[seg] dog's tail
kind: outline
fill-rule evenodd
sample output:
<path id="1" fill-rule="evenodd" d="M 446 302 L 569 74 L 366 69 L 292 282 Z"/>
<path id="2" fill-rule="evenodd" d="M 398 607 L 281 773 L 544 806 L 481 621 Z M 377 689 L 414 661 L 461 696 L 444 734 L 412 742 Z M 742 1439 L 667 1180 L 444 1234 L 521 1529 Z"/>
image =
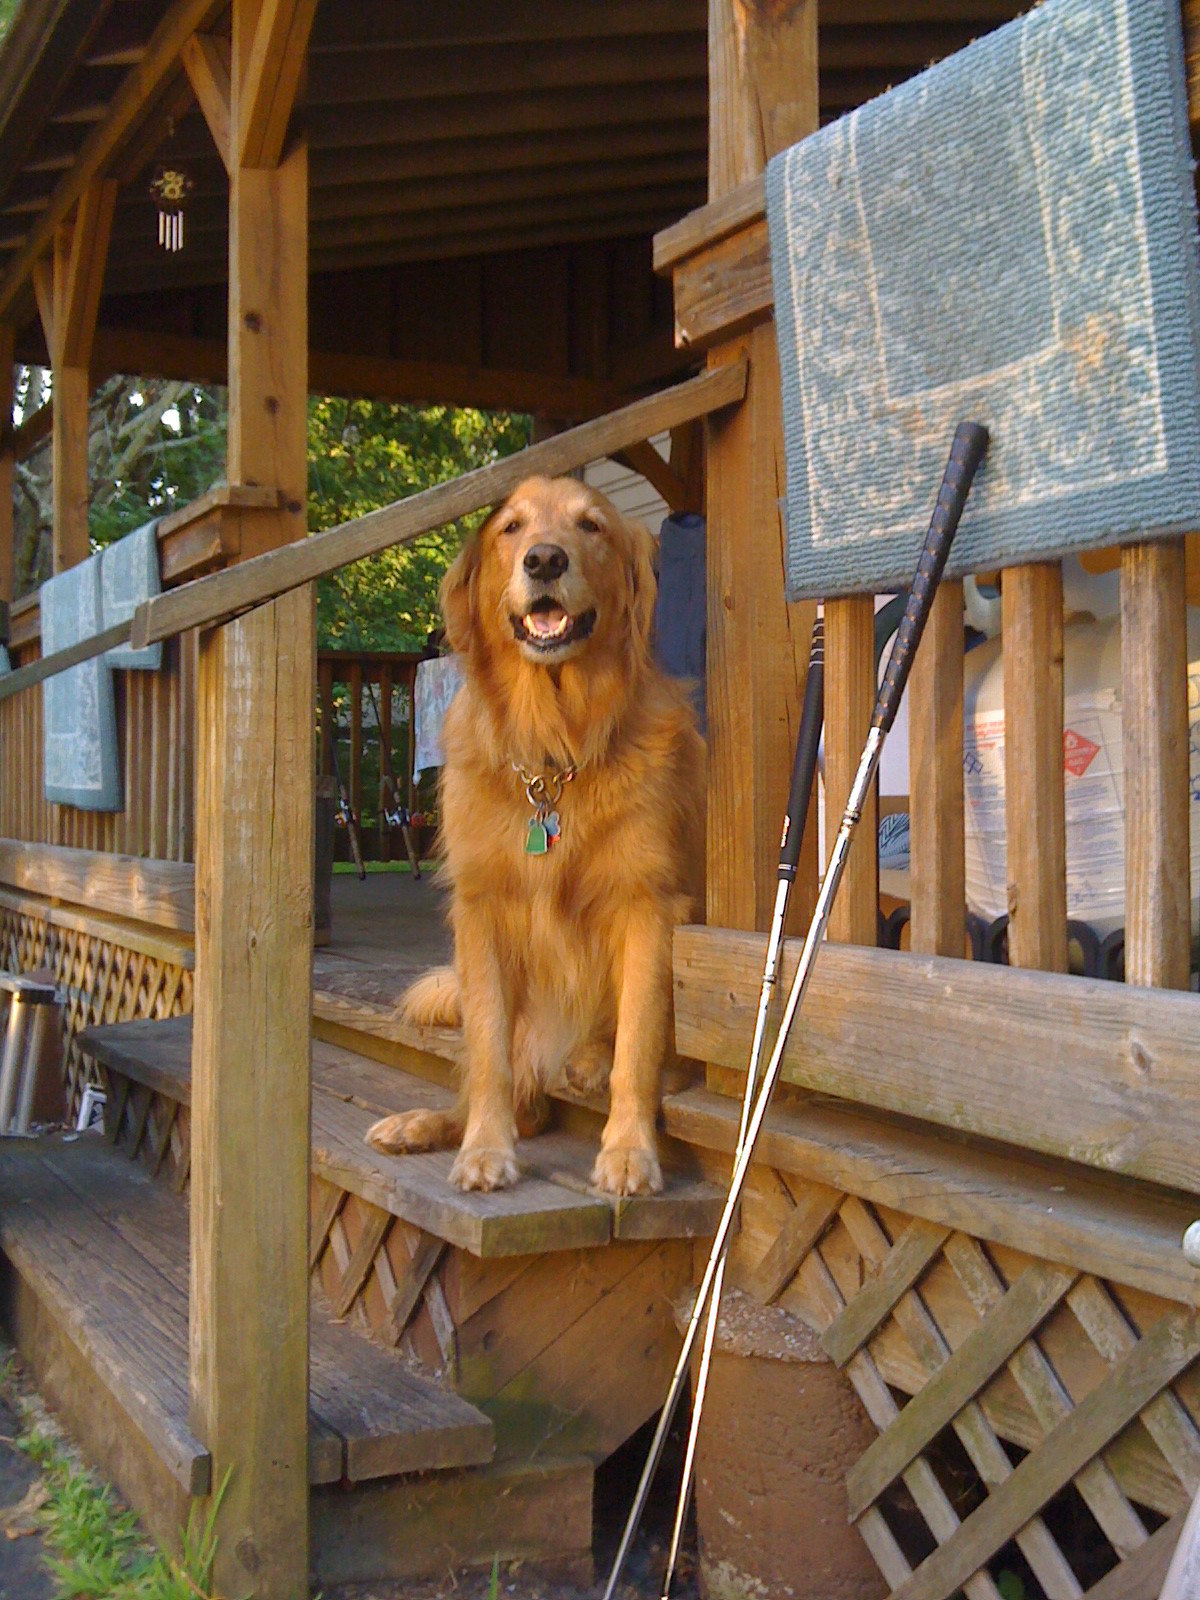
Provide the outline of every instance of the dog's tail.
<path id="1" fill-rule="evenodd" d="M 457 1027 L 462 1025 L 462 1015 L 460 991 L 457 975 L 452 967 L 446 966 L 433 969 L 424 974 L 407 989 L 400 1002 L 400 1013 L 405 1021 L 415 1025 Z"/>

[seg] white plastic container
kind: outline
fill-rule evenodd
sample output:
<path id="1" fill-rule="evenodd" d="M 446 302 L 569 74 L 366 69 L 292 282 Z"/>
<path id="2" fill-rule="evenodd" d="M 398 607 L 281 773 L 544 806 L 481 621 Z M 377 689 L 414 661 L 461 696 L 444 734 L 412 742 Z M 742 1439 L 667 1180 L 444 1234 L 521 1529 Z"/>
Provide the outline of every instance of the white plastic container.
<path id="1" fill-rule="evenodd" d="M 1064 770 L 1067 862 L 1067 909 L 1069 918 L 1085 922 L 1101 937 L 1124 924 L 1124 784 L 1120 622 L 1116 617 L 1100 621 L 1075 619 L 1064 626 Z M 967 898 L 971 910 L 988 921 L 1008 911 L 1004 803 L 1004 714 L 1001 639 L 990 639 L 966 656 L 964 691 L 964 746 Z M 1200 895 L 1200 608 L 1188 608 L 1188 700 L 1190 771 L 1190 890 L 1193 932 L 1200 926 L 1197 902 Z"/>

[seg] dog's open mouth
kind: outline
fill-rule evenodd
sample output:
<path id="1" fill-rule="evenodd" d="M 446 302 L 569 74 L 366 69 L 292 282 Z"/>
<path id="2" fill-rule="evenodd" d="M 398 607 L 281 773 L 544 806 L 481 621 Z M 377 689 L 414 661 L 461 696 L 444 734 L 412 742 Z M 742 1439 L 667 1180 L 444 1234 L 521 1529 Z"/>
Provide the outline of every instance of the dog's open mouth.
<path id="1" fill-rule="evenodd" d="M 540 596 L 524 615 L 511 617 L 514 633 L 517 639 L 547 653 L 560 649 L 569 643 L 577 642 L 588 637 L 594 628 L 596 616 L 594 608 L 572 617 L 562 606 L 548 596 Z"/>

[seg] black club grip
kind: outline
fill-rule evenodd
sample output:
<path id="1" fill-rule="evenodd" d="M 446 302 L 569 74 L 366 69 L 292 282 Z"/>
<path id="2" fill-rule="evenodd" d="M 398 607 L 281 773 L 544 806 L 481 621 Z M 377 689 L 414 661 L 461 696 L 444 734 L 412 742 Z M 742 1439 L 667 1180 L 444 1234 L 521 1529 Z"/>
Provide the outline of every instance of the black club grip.
<path id="1" fill-rule="evenodd" d="M 986 428 L 976 422 L 959 423 L 929 529 L 872 718 L 872 726 L 887 733 L 893 723 L 945 564 L 976 472 L 990 442 Z"/>
<path id="2" fill-rule="evenodd" d="M 824 713 L 824 645 L 823 622 L 817 618 L 813 627 L 810 660 L 792 772 L 791 785 L 781 841 L 778 873 L 779 879 L 795 880 L 815 772 Z"/>

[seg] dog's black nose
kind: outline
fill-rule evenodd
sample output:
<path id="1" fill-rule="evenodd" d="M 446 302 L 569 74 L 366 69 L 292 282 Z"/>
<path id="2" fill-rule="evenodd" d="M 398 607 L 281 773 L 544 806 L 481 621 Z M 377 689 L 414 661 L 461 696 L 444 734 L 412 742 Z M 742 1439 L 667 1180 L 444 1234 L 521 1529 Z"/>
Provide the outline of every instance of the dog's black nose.
<path id="1" fill-rule="evenodd" d="M 542 581 L 552 581 L 562 576 L 569 564 L 566 552 L 559 546 L 542 543 L 531 547 L 526 553 L 523 561 L 524 569 L 532 578 Z"/>

